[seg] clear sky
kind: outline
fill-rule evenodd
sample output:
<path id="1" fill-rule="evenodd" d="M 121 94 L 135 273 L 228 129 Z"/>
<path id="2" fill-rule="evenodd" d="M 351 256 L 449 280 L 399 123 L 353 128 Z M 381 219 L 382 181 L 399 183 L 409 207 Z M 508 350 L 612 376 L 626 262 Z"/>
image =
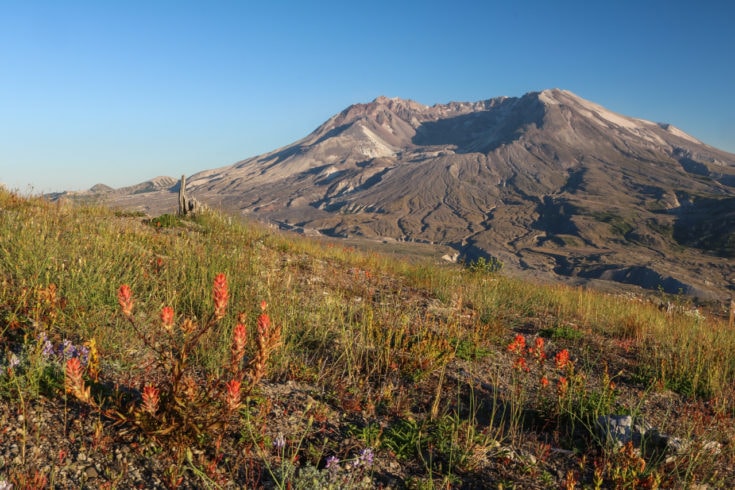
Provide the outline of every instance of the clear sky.
<path id="1" fill-rule="evenodd" d="M 503 1 L 481 0 L 303 1 L 69 0 L 62 1 L 0 0 L 0 182 L 25 193 L 84 189 L 100 182 L 118 188 L 161 175 L 174 176 L 219 167 L 281 147 L 307 135 L 325 120 L 353 103 L 366 102 L 380 95 L 407 98 L 426 104 L 479 100 L 561 87 L 625 115 L 673 124 L 710 145 L 735 153 L 735 2 L 727 0 Z"/>

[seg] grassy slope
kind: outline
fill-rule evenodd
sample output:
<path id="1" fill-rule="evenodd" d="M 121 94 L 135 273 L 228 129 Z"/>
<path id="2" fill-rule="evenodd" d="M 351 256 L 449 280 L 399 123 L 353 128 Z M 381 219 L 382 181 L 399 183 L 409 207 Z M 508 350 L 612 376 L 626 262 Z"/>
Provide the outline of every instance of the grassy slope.
<path id="1" fill-rule="evenodd" d="M 313 477 L 322 482 L 341 477 L 340 487 L 385 484 L 423 488 L 442 485 L 556 487 L 577 481 L 609 487 L 660 483 L 675 486 L 689 481 L 734 482 L 731 458 L 735 340 L 723 321 L 687 313 L 685 307 L 667 315 L 647 300 L 564 287 L 544 287 L 507 278 L 429 264 L 412 264 L 315 241 L 292 238 L 213 213 L 191 221 L 154 223 L 95 207 L 76 207 L 20 197 L 0 190 L 0 396 L 12 402 L 64 401 L 64 407 L 76 402 L 64 392 L 64 370 L 42 355 L 38 335 L 45 334 L 57 345 L 66 339 L 77 345 L 94 338 L 100 355 L 100 381 L 90 384 L 100 406 L 112 407 L 121 390 L 137 394 L 145 383 L 163 383 L 167 374 L 150 367 L 151 352 L 119 311 L 115 292 L 122 283 L 132 286 L 138 323 L 155 337 L 161 329 L 158 314 L 163 306 L 173 306 L 178 326 L 187 317 L 203 323 L 213 309 L 212 282 L 218 272 L 228 276 L 230 298 L 227 316 L 202 338 L 191 362 L 201 384 L 223 374 L 238 312 L 251 330 L 248 351 L 254 357 L 254 325 L 259 303 L 266 300 L 271 318 L 282 328 L 282 343 L 269 360 L 267 376 L 222 432 L 169 440 L 136 425 L 136 437 L 161 448 L 154 457 L 192 486 L 283 486 Z M 647 457 L 643 468 L 638 457 L 600 446 L 592 428 L 597 415 L 628 413 L 644 416 L 662 430 L 702 443 L 674 459 Z M 323 470 L 328 458 L 353 459 L 369 447 L 376 453 L 373 467 L 346 465 Z M 526 349 L 520 357 L 507 348 L 519 333 L 531 348 L 542 338 L 544 359 Z M 723 450 L 715 457 L 702 458 L 704 442 L 721 441 Z M 567 348 L 574 367 L 555 368 L 554 355 Z M 27 467 L 21 464 L 0 469 L 18 482 Z M 111 423 L 104 425 L 112 440 L 126 440 Z M 193 465 L 184 465 L 188 448 L 202 455 Z M 259 468 L 259 472 L 241 472 L 243 466 Z M 206 408 L 220 408 L 216 398 Z"/>

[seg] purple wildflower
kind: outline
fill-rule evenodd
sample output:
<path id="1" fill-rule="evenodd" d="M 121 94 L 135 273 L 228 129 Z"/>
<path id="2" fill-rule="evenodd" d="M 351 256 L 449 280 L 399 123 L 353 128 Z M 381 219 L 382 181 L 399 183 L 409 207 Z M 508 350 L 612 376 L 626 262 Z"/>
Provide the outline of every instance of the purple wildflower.
<path id="1" fill-rule="evenodd" d="M 359 459 L 362 463 L 363 465 L 368 466 L 372 466 L 374 458 L 374 453 L 372 449 L 370 448 L 365 448 L 361 453 L 359 457 Z"/>
<path id="2" fill-rule="evenodd" d="M 10 357 L 9 358 L 9 368 L 13 369 L 13 368 L 17 367 L 20 363 L 20 359 L 18 357 L 15 353 L 11 353 Z"/>
<path id="3" fill-rule="evenodd" d="M 54 347 L 51 341 L 46 339 L 44 342 L 43 346 L 42 355 L 45 360 L 47 360 L 51 359 L 54 355 Z"/>
<path id="4" fill-rule="evenodd" d="M 282 433 L 279 432 L 277 436 L 273 442 L 273 447 L 277 449 L 278 450 L 280 450 L 284 448 L 286 443 L 285 439 Z"/>
<path id="5" fill-rule="evenodd" d="M 326 468 L 330 470 L 335 471 L 339 468 L 339 465 L 340 461 L 338 457 L 334 456 L 330 456 L 326 461 Z"/>
<path id="6" fill-rule="evenodd" d="M 77 354 L 83 366 L 87 366 L 89 359 L 89 355 L 90 351 L 89 347 L 85 346 L 82 346 L 77 349 Z"/>
<path id="7" fill-rule="evenodd" d="M 77 349 L 70 340 L 64 340 L 63 345 L 61 349 L 61 355 L 62 359 L 69 359 L 77 356 Z"/>

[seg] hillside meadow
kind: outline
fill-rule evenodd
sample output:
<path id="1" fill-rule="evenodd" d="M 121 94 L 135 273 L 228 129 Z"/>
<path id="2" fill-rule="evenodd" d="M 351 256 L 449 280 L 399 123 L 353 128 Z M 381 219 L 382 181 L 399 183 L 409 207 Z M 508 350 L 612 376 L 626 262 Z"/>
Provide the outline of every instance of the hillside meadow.
<path id="1" fill-rule="evenodd" d="M 726 488 L 734 486 L 735 337 L 722 311 L 698 311 L 686 298 L 604 294 L 589 289 L 532 284 L 507 277 L 487 264 L 464 267 L 365 252 L 336 243 L 288 235 L 214 211 L 184 219 L 170 214 L 152 218 L 91 204 L 54 203 L 0 189 L 0 488 L 626 488 Z M 629 417 L 634 425 L 618 432 L 608 421 Z"/>

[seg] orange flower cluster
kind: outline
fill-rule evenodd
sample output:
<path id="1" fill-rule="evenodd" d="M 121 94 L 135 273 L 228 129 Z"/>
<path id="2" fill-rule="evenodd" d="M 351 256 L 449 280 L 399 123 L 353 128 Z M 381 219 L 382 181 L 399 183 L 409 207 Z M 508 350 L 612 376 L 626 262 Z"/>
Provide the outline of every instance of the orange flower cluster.
<path id="1" fill-rule="evenodd" d="M 518 370 L 522 370 L 527 372 L 531 371 L 527 364 L 525 357 L 518 357 L 514 362 L 513 367 Z"/>
<path id="2" fill-rule="evenodd" d="M 569 353 L 567 349 L 563 349 L 556 354 L 554 359 L 555 363 L 557 369 L 562 370 L 566 368 L 570 363 Z"/>
<path id="3" fill-rule="evenodd" d="M 162 308 L 160 316 L 163 325 L 166 329 L 170 331 L 173 327 L 174 323 L 174 312 L 173 308 L 169 306 L 166 306 Z"/>
<path id="4" fill-rule="evenodd" d="M 226 389 L 225 400 L 228 410 L 231 411 L 237 410 L 240 406 L 241 396 L 241 381 L 234 379 L 226 383 L 225 382 Z"/>
<path id="5" fill-rule="evenodd" d="M 568 381 L 566 377 L 562 376 L 560 376 L 557 385 L 557 391 L 559 395 L 559 396 L 563 396 L 567 393 L 568 387 Z"/>
<path id="6" fill-rule="evenodd" d="M 143 410 L 151 415 L 155 416 L 155 415 L 158 410 L 160 400 L 159 397 L 159 389 L 151 385 L 146 385 L 143 390 L 142 396 L 143 406 Z"/>
<path id="7" fill-rule="evenodd" d="M 526 344 L 525 338 L 522 334 L 517 334 L 513 342 L 508 345 L 508 351 L 521 355 L 524 353 L 525 348 Z"/>
<path id="8" fill-rule="evenodd" d="M 240 372 L 242 361 L 244 357 L 247 340 L 247 331 L 245 325 L 238 323 L 233 332 L 231 347 L 231 352 L 230 369 L 232 373 L 236 375 Z"/>
<path id="9" fill-rule="evenodd" d="M 133 303 L 132 294 L 130 286 L 126 284 L 122 284 L 118 290 L 118 301 L 120 305 L 122 311 L 125 316 L 129 317 L 132 315 Z"/>
<path id="10" fill-rule="evenodd" d="M 214 307 L 214 315 L 217 320 L 219 320 L 224 317 L 229 296 L 227 280 L 225 274 L 221 273 L 215 277 L 213 289 Z"/>
<path id="11" fill-rule="evenodd" d="M 79 358 L 78 357 L 74 357 L 67 360 L 65 367 L 65 388 L 66 392 L 73 394 L 77 399 L 85 403 L 90 402 L 91 398 L 90 391 L 90 387 L 86 387 L 83 378 L 83 367 Z"/>
<path id="12" fill-rule="evenodd" d="M 529 347 L 528 350 L 529 354 L 536 360 L 539 365 L 542 365 L 546 358 L 544 338 L 540 337 L 536 337 L 534 343 L 534 347 Z"/>

